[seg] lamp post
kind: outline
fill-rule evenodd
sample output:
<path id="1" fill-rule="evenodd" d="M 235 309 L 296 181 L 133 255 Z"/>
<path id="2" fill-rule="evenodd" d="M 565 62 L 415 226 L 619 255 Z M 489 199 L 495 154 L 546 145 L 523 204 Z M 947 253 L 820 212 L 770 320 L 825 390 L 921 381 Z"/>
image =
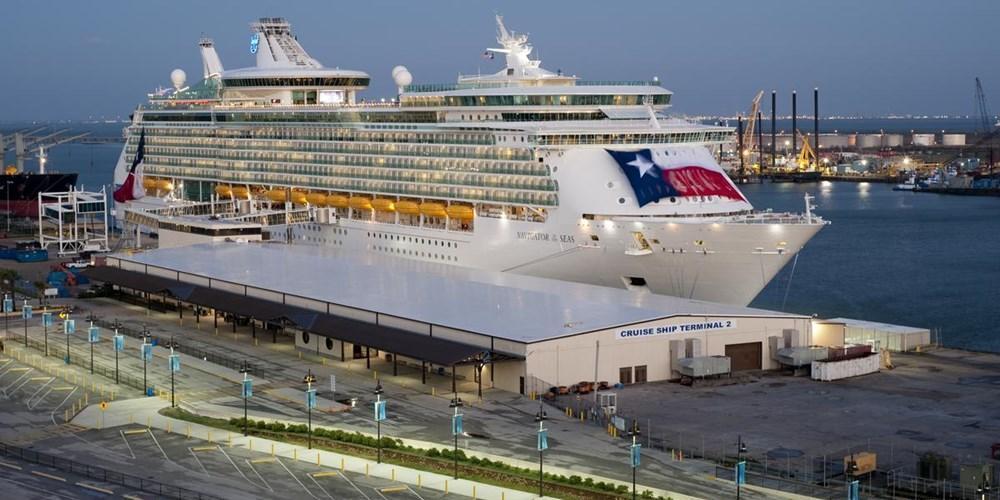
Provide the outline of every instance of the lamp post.
<path id="1" fill-rule="evenodd" d="M 252 395 L 252 379 L 248 377 L 251 370 L 249 363 L 245 360 L 243 360 L 239 371 L 243 376 L 242 387 L 241 391 L 244 404 L 244 411 L 243 432 L 244 436 L 248 436 L 248 400 Z"/>
<path id="2" fill-rule="evenodd" d="M 180 370 L 180 359 L 179 355 L 175 353 L 175 349 L 179 347 L 179 343 L 175 341 L 172 335 L 165 347 L 170 348 L 170 353 L 168 357 L 168 368 L 170 372 L 171 390 L 171 406 L 172 408 L 176 407 L 175 400 L 175 373 Z"/>
<path id="3" fill-rule="evenodd" d="M 376 397 L 376 400 L 374 404 L 374 413 L 377 429 L 377 463 L 381 463 L 382 452 L 381 439 L 381 421 L 386 418 L 386 400 L 382 400 L 383 388 L 379 380 L 377 380 L 376 386 L 373 392 Z"/>
<path id="4" fill-rule="evenodd" d="M 120 334 L 118 330 L 120 326 L 119 320 L 115 319 L 114 324 L 113 347 L 115 354 L 115 380 L 117 385 L 119 382 L 119 353 L 123 351 L 125 346 L 124 336 Z"/>
<path id="5" fill-rule="evenodd" d="M 985 472 L 982 476 L 981 481 L 976 490 L 980 497 L 980 500 L 987 500 L 988 497 L 991 490 L 991 486 L 990 481 Z"/>
<path id="6" fill-rule="evenodd" d="M 747 451 L 746 443 L 742 441 L 741 435 L 738 435 L 737 450 L 736 479 L 736 484 L 737 500 L 739 500 L 741 495 L 741 486 L 745 481 L 745 474 L 746 464 L 742 457 Z"/>
<path id="7" fill-rule="evenodd" d="M 66 364 L 71 364 L 70 343 L 70 337 L 75 331 L 75 320 L 70 318 L 68 312 L 65 310 L 60 313 L 60 317 L 64 320 L 63 323 L 64 332 L 66 339 L 66 354 L 64 360 Z"/>
<path id="8" fill-rule="evenodd" d="M 303 377 L 303 383 L 306 384 L 307 426 L 307 431 L 308 449 L 311 449 L 311 411 L 316 405 L 316 391 L 311 385 L 316 382 L 316 377 L 311 373 L 311 369 L 309 369 L 306 376 Z"/>
<path id="9" fill-rule="evenodd" d="M 547 430 L 544 426 L 544 421 L 547 421 L 547 416 L 540 402 L 538 412 L 535 417 L 535 421 L 538 423 L 537 438 L 537 448 L 539 455 L 539 479 L 538 483 L 539 489 L 539 497 L 543 497 L 544 478 L 543 473 L 543 453 L 548 448 L 547 441 Z"/>
<path id="10" fill-rule="evenodd" d="M 6 196 L 6 206 L 5 204 L 6 212 L 6 233 L 9 233 L 11 229 L 11 222 L 10 199 L 10 194 L 11 186 L 14 182 L 11 180 L 6 180 L 5 192 Z"/>
<path id="11" fill-rule="evenodd" d="M 454 439 L 454 449 L 453 453 L 454 463 L 454 479 L 458 479 L 458 436 L 463 433 L 463 414 L 459 412 L 464 403 L 458 396 L 456 391 L 449 407 L 455 410 L 452 419 L 452 432 Z"/>
<path id="12" fill-rule="evenodd" d="M 22 318 L 24 321 L 24 343 L 26 348 L 28 345 L 28 335 L 27 330 L 28 320 L 32 318 L 33 314 L 32 306 L 29 305 L 26 298 L 22 307 Z"/>
<path id="13" fill-rule="evenodd" d="M 630 446 L 630 461 L 632 472 L 632 496 L 633 500 L 636 500 L 637 496 L 636 480 L 637 470 L 641 461 L 641 444 L 637 442 L 638 437 L 641 433 L 637 420 L 634 420 L 632 428 L 628 434 L 632 439 L 632 443 Z"/>
<path id="14" fill-rule="evenodd" d="M 9 325 L 9 315 L 13 310 L 13 300 L 8 293 L 4 293 L 3 304 L 3 310 L 5 322 L 5 336 L 10 336 Z"/>
<path id="15" fill-rule="evenodd" d="M 848 485 L 848 500 L 860 500 L 860 488 L 859 481 L 855 478 L 855 474 L 859 469 L 857 464 L 852 454 L 850 462 L 847 465 L 845 473 L 848 480 L 847 487 Z"/>
<path id="16" fill-rule="evenodd" d="M 147 378 L 147 367 L 148 361 L 150 361 L 152 357 L 152 346 L 149 342 L 151 335 L 147 327 L 144 325 L 140 335 L 142 342 L 140 346 L 140 355 L 143 361 L 143 391 L 148 397 L 149 393 Z"/>
<path id="17" fill-rule="evenodd" d="M 88 314 L 89 327 L 88 330 L 88 341 L 90 345 L 90 373 L 94 375 L 94 346 L 99 340 L 99 328 L 94 326 L 94 321 L 98 319 L 92 312 Z"/>
<path id="18" fill-rule="evenodd" d="M 45 356 L 49 355 L 47 336 L 48 327 L 53 326 L 54 322 L 53 314 L 48 311 L 42 312 L 42 320 L 44 336 L 44 346 Z"/>

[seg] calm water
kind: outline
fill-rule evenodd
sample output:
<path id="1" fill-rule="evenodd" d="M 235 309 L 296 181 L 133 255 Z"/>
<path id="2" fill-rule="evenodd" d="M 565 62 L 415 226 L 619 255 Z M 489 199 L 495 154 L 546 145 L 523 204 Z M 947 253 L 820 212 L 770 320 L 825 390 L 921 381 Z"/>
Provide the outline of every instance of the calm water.
<path id="1" fill-rule="evenodd" d="M 786 267 L 751 305 L 780 310 L 787 290 L 785 310 L 829 317 L 840 316 L 941 329 L 945 345 L 978 350 L 1000 351 L 1000 324 L 996 321 L 1000 308 L 1000 198 L 948 196 L 891 191 L 889 184 L 826 183 L 809 185 L 769 184 L 744 186 L 744 191 L 757 208 L 771 207 L 777 210 L 802 210 L 804 192 L 815 194 L 819 214 L 833 222 L 813 239 L 801 253 L 793 276 L 791 266 Z"/>
<path id="2" fill-rule="evenodd" d="M 802 211 L 804 192 L 816 195 L 817 213 L 833 222 L 816 236 L 801 253 L 793 275 L 789 264 L 751 305 L 780 310 L 787 292 L 784 310 L 830 317 L 841 316 L 941 329 L 945 345 L 1000 352 L 1000 250 L 1000 198 L 980 198 L 894 192 L 888 184 L 831 183 L 806 185 L 780 184 L 746 185 L 743 190 L 758 209 L 771 208 L 777 211 Z M 111 173 L 120 151 L 121 145 L 68 145 L 51 149 L 49 165 L 52 170 L 80 172 L 79 182 L 90 190 L 111 182 Z M 120 135 L 121 124 L 95 126 L 94 136 Z M 901 120 L 893 120 L 894 124 L 910 127 Z M 27 167 L 34 170 L 38 164 L 32 160 Z M 913 122 L 927 125 L 924 119 Z"/>

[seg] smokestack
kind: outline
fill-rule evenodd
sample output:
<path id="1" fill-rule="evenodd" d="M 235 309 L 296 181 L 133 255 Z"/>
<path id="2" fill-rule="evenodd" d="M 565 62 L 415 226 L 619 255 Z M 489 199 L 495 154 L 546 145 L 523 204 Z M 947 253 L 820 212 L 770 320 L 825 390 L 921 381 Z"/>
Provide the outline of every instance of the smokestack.
<path id="1" fill-rule="evenodd" d="M 762 139 L 763 135 L 762 126 L 763 126 L 762 119 L 762 114 L 758 109 L 757 116 L 757 155 L 759 171 L 759 174 L 763 174 L 765 166 L 763 144 Z"/>
<path id="2" fill-rule="evenodd" d="M 771 99 L 771 167 L 774 168 L 776 161 L 776 91 L 772 90 Z"/>
<path id="3" fill-rule="evenodd" d="M 742 115 L 738 115 L 738 151 L 737 151 L 739 158 L 739 175 L 738 180 L 740 183 L 745 176 L 744 154 L 743 125 Z"/>
<path id="4" fill-rule="evenodd" d="M 814 90 L 814 148 L 814 152 L 816 155 L 816 167 L 819 168 L 819 124 L 818 91 L 818 86 Z"/>
<path id="5" fill-rule="evenodd" d="M 792 95 L 792 132 L 791 130 L 792 137 L 791 141 L 792 149 L 792 156 L 793 158 L 797 157 L 797 92 L 793 90 Z"/>

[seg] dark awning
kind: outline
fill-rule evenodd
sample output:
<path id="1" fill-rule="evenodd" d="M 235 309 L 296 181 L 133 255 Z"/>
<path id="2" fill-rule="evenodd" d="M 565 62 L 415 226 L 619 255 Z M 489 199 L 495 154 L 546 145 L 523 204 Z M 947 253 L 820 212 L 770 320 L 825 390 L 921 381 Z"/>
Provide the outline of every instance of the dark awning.
<path id="1" fill-rule="evenodd" d="M 513 358 L 508 355 L 497 356 L 488 348 L 434 337 L 396 328 L 371 323 L 351 318 L 315 311 L 272 301 L 118 268 L 102 266 L 87 269 L 83 273 L 91 279 L 149 293 L 167 294 L 184 302 L 266 322 L 289 323 L 307 332 L 439 365 L 450 365 Z"/>

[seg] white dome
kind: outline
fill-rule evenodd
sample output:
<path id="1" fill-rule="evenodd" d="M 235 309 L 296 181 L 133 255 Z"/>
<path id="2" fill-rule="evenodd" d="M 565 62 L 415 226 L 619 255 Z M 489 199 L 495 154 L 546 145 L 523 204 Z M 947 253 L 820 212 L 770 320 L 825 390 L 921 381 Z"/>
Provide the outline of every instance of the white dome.
<path id="1" fill-rule="evenodd" d="M 395 83 L 398 87 L 403 87 L 411 84 L 413 79 L 411 74 L 405 66 L 399 65 L 393 68 L 392 72 L 392 76 Z"/>
<path id="2" fill-rule="evenodd" d="M 186 81 L 186 73 L 181 69 L 175 69 L 171 72 L 170 77 L 171 81 L 175 89 L 179 89 L 183 87 Z"/>

